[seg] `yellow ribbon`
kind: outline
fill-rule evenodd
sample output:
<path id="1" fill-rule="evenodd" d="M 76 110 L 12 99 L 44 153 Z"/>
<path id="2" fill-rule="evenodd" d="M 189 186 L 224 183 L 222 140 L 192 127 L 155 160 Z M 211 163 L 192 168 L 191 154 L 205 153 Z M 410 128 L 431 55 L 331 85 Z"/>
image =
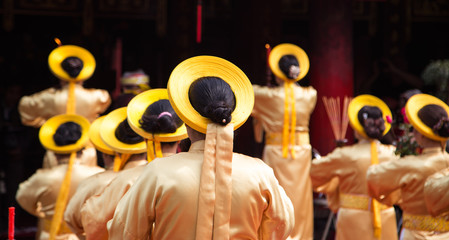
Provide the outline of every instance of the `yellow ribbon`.
<path id="1" fill-rule="evenodd" d="M 72 171 L 76 156 L 76 152 L 71 152 L 70 159 L 67 168 L 65 176 L 60 188 L 57 199 L 55 207 L 55 211 L 51 222 L 50 229 L 50 235 L 49 239 L 54 240 L 60 228 L 62 223 L 63 215 L 68 199 L 71 181 Z"/>
<path id="2" fill-rule="evenodd" d="M 147 161 L 150 162 L 155 158 L 154 152 L 154 148 L 153 143 L 152 141 L 147 139 L 146 144 L 147 142 Z"/>
<path id="3" fill-rule="evenodd" d="M 296 116 L 295 102 L 294 89 L 294 82 L 290 81 L 286 81 L 284 85 L 285 92 L 284 107 L 284 119 L 282 137 L 282 157 L 287 159 L 288 155 L 288 150 L 289 146 L 293 146 L 295 143 L 295 138 Z M 295 158 L 294 148 L 291 148 L 291 152 L 292 158 Z M 290 114 L 291 116 L 291 123 L 290 120 Z"/>
<path id="4" fill-rule="evenodd" d="M 131 154 L 121 154 L 121 156 L 116 156 L 114 160 L 114 162 L 113 171 L 116 172 L 120 171 L 131 156 Z"/>
<path id="5" fill-rule="evenodd" d="M 69 114 L 75 114 L 76 101 L 75 94 L 75 83 L 74 81 L 70 81 L 69 84 L 68 92 L 68 96 L 66 108 L 66 113 Z"/>
<path id="6" fill-rule="evenodd" d="M 157 159 L 158 158 L 164 157 L 163 156 L 161 148 L 161 143 L 158 141 L 152 141 L 154 142 L 154 146 Z"/>
<path id="7" fill-rule="evenodd" d="M 372 199 L 372 207 L 373 219 L 374 237 L 378 239 L 380 239 L 381 235 L 381 222 L 380 209 L 380 205 L 378 201 L 374 199 Z M 379 162 L 378 160 L 377 145 L 376 141 L 372 140 L 371 143 L 371 164 L 374 165 L 378 164 Z"/>

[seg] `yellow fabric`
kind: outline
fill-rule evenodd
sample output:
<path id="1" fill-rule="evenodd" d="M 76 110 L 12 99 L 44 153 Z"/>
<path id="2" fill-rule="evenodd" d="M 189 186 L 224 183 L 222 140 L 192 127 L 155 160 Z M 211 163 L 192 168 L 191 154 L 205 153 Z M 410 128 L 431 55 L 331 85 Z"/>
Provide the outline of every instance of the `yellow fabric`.
<path id="1" fill-rule="evenodd" d="M 68 99 L 67 102 L 67 109 L 66 113 L 69 114 L 75 114 L 76 105 L 75 90 L 75 82 L 71 81 L 69 83 Z"/>
<path id="2" fill-rule="evenodd" d="M 117 153 L 115 153 L 114 157 L 113 170 L 114 172 L 118 172 L 121 164 L 121 158 L 119 154 Z"/>
<path id="3" fill-rule="evenodd" d="M 50 240 L 54 240 L 56 237 L 63 221 L 63 214 L 68 200 L 71 180 L 73 164 L 74 164 L 76 156 L 76 152 L 72 152 L 69 161 L 66 174 L 60 188 L 57 200 L 56 201 L 55 212 L 53 218 L 51 222 L 50 231 Z"/>
<path id="4" fill-rule="evenodd" d="M 154 141 L 154 145 L 155 153 L 156 157 L 160 158 L 163 157 L 161 147 L 161 142 L 157 141 Z"/>
<path id="5" fill-rule="evenodd" d="M 284 114 L 284 119 L 282 137 L 282 149 L 283 153 L 282 156 L 287 159 L 288 154 L 289 146 L 293 146 L 295 142 L 295 137 L 296 117 L 295 98 L 293 86 L 293 81 L 285 82 L 285 91 Z M 291 153 L 293 158 L 295 158 L 295 153 L 292 148 Z"/>
<path id="6" fill-rule="evenodd" d="M 183 152 L 167 157 L 154 160 L 146 166 L 136 182 L 129 190 L 116 207 L 113 219 L 108 222 L 109 240 L 121 239 L 156 239 L 160 240 L 183 239 L 195 239 L 198 221 L 197 216 L 199 187 L 205 148 L 205 140 L 193 142 L 188 152 Z M 218 236 L 214 234 L 214 239 L 227 239 L 231 240 L 246 239 L 287 239 L 294 223 L 293 208 L 289 199 L 273 174 L 273 170 L 259 159 L 240 154 L 232 153 L 232 204 L 229 231 L 229 235 Z M 92 211 L 98 210 L 92 207 Z M 92 214 L 96 217 L 100 214 Z M 220 151 L 221 146 L 216 150 Z"/>
<path id="7" fill-rule="evenodd" d="M 283 134 L 281 133 L 272 133 L 268 132 L 266 133 L 265 134 L 265 144 L 268 145 L 277 145 L 282 146 Z M 292 146 L 299 145 L 303 145 L 310 144 L 309 139 L 309 133 L 307 132 L 298 132 L 294 133 L 295 137 L 295 141 L 292 145 Z"/>
<path id="8" fill-rule="evenodd" d="M 424 188 L 424 196 L 427 208 L 431 216 L 437 216 L 442 215 L 447 216 L 449 213 L 449 168 L 447 168 L 438 172 L 427 178 Z"/>
<path id="9" fill-rule="evenodd" d="M 438 217 L 433 217 L 429 215 L 416 215 L 404 213 L 403 218 L 403 227 L 411 230 L 426 231 L 446 232 L 449 232 L 449 222 L 446 218 Z"/>
<path id="10" fill-rule="evenodd" d="M 146 141 L 147 143 L 147 154 L 148 162 L 150 162 L 155 159 L 154 149 L 153 142 L 153 141 L 147 139 Z"/>
<path id="11" fill-rule="evenodd" d="M 232 165 L 233 131 L 233 124 L 222 126 L 213 123 L 208 125 L 206 136 L 204 156 L 201 173 L 199 190 L 198 211 L 197 216 L 198 222 L 196 226 L 196 239 L 228 239 L 229 235 L 232 189 Z"/>
<path id="12" fill-rule="evenodd" d="M 295 100 L 296 125 L 294 128 L 296 134 L 295 139 L 296 144 L 290 147 L 295 151 L 295 159 L 289 153 L 287 158 L 282 158 L 282 133 L 284 129 L 284 115 L 285 91 L 284 87 L 269 87 L 253 85 L 255 100 L 252 117 L 258 121 L 258 126 L 262 127 L 266 134 L 266 139 L 271 139 L 272 135 L 275 142 L 266 143 L 264 148 L 263 159 L 273 170 L 280 184 L 285 190 L 292 202 L 295 210 L 295 219 L 302 219 L 296 222 L 289 239 L 313 240 L 313 199 L 311 181 L 309 175 L 311 156 L 311 147 L 309 143 L 308 129 L 310 117 L 315 107 L 317 98 L 317 91 L 312 87 L 302 87 L 294 83 L 293 85 Z"/>
<path id="13" fill-rule="evenodd" d="M 132 155 L 133 154 L 128 154 L 122 153 L 120 157 L 119 158 L 115 158 L 114 162 L 113 171 L 118 172 L 118 171 L 122 170 L 123 167 Z M 117 160 L 119 161 L 116 161 Z"/>
<path id="14" fill-rule="evenodd" d="M 335 186 L 324 188 L 326 184 L 338 182 L 338 200 L 331 199 L 332 204 L 339 204 L 336 232 L 336 239 L 341 240 L 378 239 L 374 237 L 373 218 L 373 214 L 371 211 L 371 200 L 368 194 L 366 175 L 367 169 L 371 168 L 371 144 L 367 139 L 362 139 L 355 144 L 334 149 L 331 153 L 318 159 L 313 159 L 310 172 L 313 188 L 318 191 L 319 190 L 326 194 L 330 191 L 334 195 Z M 391 240 L 398 239 L 396 221 L 396 215 L 394 209 L 390 207 L 381 211 L 381 222 L 382 226 L 381 237 L 382 240 Z M 395 147 L 390 145 L 379 144 L 377 148 L 378 161 L 381 163 L 386 162 L 399 162 L 399 156 L 394 155 Z M 398 196 L 392 195 L 382 199 L 382 204 L 390 206 L 398 202 Z M 335 205 L 331 207 L 335 209 Z"/>
<path id="15" fill-rule="evenodd" d="M 373 199 L 366 195 L 347 194 L 341 193 L 339 195 L 339 199 L 340 207 L 345 208 L 350 208 L 364 210 L 372 210 L 372 200 Z M 379 208 L 380 210 L 384 210 L 391 207 L 386 205 L 382 204 L 379 203 Z"/>
<path id="16" fill-rule="evenodd" d="M 378 202 L 374 199 L 372 199 L 372 206 L 371 210 L 373 213 L 373 219 L 374 235 L 377 239 L 381 237 L 381 227 L 380 210 L 380 206 Z M 371 143 L 371 165 L 375 165 L 379 163 L 378 157 L 377 146 L 377 141 L 372 140 Z"/>

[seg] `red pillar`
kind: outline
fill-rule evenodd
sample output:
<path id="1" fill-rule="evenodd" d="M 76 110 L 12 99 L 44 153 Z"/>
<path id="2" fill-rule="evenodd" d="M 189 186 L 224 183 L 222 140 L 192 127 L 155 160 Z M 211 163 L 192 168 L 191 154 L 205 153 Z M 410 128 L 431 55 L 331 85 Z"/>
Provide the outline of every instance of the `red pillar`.
<path id="1" fill-rule="evenodd" d="M 312 146 L 319 151 L 321 155 L 325 155 L 331 151 L 336 147 L 331 127 L 322 99 L 323 96 L 330 97 L 335 97 L 339 96 L 341 103 L 344 96 L 353 96 L 353 52 L 352 48 L 353 44 L 352 37 L 352 0 L 314 0 L 310 2 L 310 31 L 311 49 L 309 53 L 310 63 L 310 70 L 309 75 L 311 85 L 317 89 L 318 94 L 317 105 L 311 117 L 310 132 Z M 351 144 L 353 140 L 353 134 L 349 125 L 346 136 Z"/>

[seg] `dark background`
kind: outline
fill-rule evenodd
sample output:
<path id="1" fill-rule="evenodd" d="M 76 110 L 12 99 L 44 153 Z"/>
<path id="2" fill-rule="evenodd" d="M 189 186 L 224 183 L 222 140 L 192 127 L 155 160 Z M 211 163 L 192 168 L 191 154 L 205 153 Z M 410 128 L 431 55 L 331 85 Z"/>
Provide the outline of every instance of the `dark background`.
<path id="1" fill-rule="evenodd" d="M 21 125 L 16 105 L 20 97 L 42 90 L 57 84 L 57 79 L 50 73 L 47 62 L 48 55 L 57 46 L 53 39 L 57 37 L 65 44 L 79 45 L 89 50 L 96 57 L 97 67 L 93 77 L 85 82 L 85 86 L 105 89 L 114 93 L 117 70 L 114 66 L 114 53 L 118 41 L 122 43 L 121 69 L 126 72 L 141 68 L 150 75 L 151 88 L 165 87 L 172 69 L 183 60 L 189 57 L 202 54 L 214 55 L 227 59 L 241 68 L 253 83 L 265 85 L 267 81 L 265 44 L 275 45 L 285 42 L 297 44 L 309 53 L 312 43 L 310 38 L 311 32 L 318 31 L 310 17 L 310 1 L 304 0 L 202 0 L 203 13 L 202 24 L 202 42 L 196 43 L 196 0 L 15 0 L 0 0 L 0 49 L 1 137 L 0 174 L 1 216 L 0 227 L 1 233 L 7 230 L 7 206 L 16 206 L 16 227 L 26 236 L 26 227 L 35 226 L 34 218 L 23 212 L 14 200 L 15 191 L 18 184 L 28 178 L 41 164 L 44 151 L 38 141 L 36 129 Z M 367 93 L 373 94 L 385 100 L 393 111 L 397 108 L 400 93 L 416 86 L 408 83 L 406 77 L 392 75 L 390 66 L 394 66 L 402 72 L 419 78 L 425 66 L 433 60 L 449 58 L 449 1 L 441 0 L 326 0 L 319 0 L 323 7 L 330 1 L 339 1 L 352 11 L 352 33 L 354 94 Z M 250 120 L 236 133 L 235 151 L 260 157 L 263 145 L 254 143 Z M 420 90 L 431 93 L 433 87 L 421 85 Z M 300 85 L 311 85 L 307 75 Z M 314 16 L 326 18 L 315 11 Z M 320 68 L 318 64 L 310 68 Z"/>

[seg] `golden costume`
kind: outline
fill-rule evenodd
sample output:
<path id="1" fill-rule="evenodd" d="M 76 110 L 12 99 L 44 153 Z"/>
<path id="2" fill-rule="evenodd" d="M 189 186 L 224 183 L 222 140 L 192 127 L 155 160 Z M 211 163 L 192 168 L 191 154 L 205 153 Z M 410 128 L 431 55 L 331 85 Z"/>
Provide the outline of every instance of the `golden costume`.
<path id="1" fill-rule="evenodd" d="M 289 239 L 307 239 L 311 240 L 313 237 L 313 195 L 311 181 L 309 176 L 310 164 L 312 157 L 312 148 L 309 141 L 309 119 L 315 107 L 317 99 L 317 91 L 312 87 L 301 87 L 293 81 L 298 81 L 307 74 L 309 66 L 307 55 L 298 47 L 291 44 L 281 44 L 272 49 L 270 56 L 270 66 L 274 74 L 285 82 L 282 86 L 273 88 L 253 85 L 255 100 L 254 108 L 251 115 L 254 119 L 255 135 L 256 141 L 261 142 L 262 138 L 262 130 L 265 130 L 265 145 L 262 159 L 272 168 L 280 184 L 285 190 L 292 202 L 295 210 L 295 226 Z M 283 54 L 293 54 L 297 57 L 301 69 L 300 76 L 292 81 L 286 78 L 283 73 L 279 70 L 278 63 Z M 296 122 L 286 125 L 285 118 L 285 105 L 288 100 L 293 101 L 294 111 L 288 110 L 291 114 L 295 113 Z M 285 150 L 284 138 L 286 127 L 294 136 L 294 143 L 290 142 L 289 138 L 288 151 L 293 151 L 294 156 L 291 154 L 283 154 Z M 287 89 L 293 89 L 292 96 L 288 95 Z"/>
<path id="2" fill-rule="evenodd" d="M 128 191 L 135 182 L 142 172 L 147 161 L 140 161 L 141 164 L 133 168 L 121 171 L 102 192 L 88 199 L 80 210 L 81 220 L 85 234 L 86 240 L 107 240 L 108 238 L 107 226 L 106 225 L 109 220 L 112 219 L 114 212 L 120 200 Z"/>
<path id="3" fill-rule="evenodd" d="M 156 159 L 147 165 L 137 181 L 119 203 L 109 229 L 109 239 L 147 239 L 149 235 L 154 239 L 195 239 L 195 231 L 197 222 L 199 179 L 204 152 L 204 140 L 193 143 L 188 153 L 180 153 L 166 158 Z M 233 187 L 230 230 L 229 239 L 285 239 L 293 221 L 292 206 L 285 193 L 278 185 L 271 169 L 264 164 L 261 160 L 234 153 L 232 165 Z M 183 179 L 178 182 L 174 179 Z M 151 229 L 154 223 L 155 228 Z"/>
<path id="4" fill-rule="evenodd" d="M 234 130 L 241 126 L 250 115 L 254 99 L 251 85 L 245 74 L 233 64 L 223 59 L 211 56 L 199 56 L 185 60 L 173 70 L 167 87 L 170 102 L 177 114 L 192 130 L 192 134 L 205 134 L 205 141 L 203 136 L 193 141 L 189 151 L 164 158 L 158 158 L 149 163 L 128 193 L 123 197 L 116 209 L 112 220 L 108 222 L 109 239 L 266 239 L 286 239 L 290 233 L 294 223 L 293 208 L 290 200 L 274 176 L 272 169 L 259 159 L 254 158 L 232 152 Z M 225 82 L 233 93 L 235 98 L 235 105 L 230 118 L 212 121 L 195 110 L 189 99 L 189 86 L 198 79 L 211 76 L 221 78 L 216 80 Z M 226 103 L 223 108 L 230 110 Z M 203 80 L 210 81 L 209 77 Z M 221 124 L 214 123 L 220 120 Z"/>
<path id="5" fill-rule="evenodd" d="M 375 239 L 373 231 L 373 217 L 371 211 L 369 211 L 370 201 L 367 190 L 366 181 L 366 171 L 371 164 L 371 146 L 368 140 L 363 139 L 352 146 L 346 146 L 341 148 L 337 148 L 326 156 L 319 159 L 315 159 L 312 163 L 310 174 L 314 190 L 329 182 L 335 177 L 339 179 L 339 205 L 338 216 L 336 226 L 336 239 L 342 239 L 346 240 L 353 239 Z M 396 214 L 393 207 L 387 207 L 385 205 L 381 211 L 382 229 L 382 234 L 381 239 L 388 240 L 392 240 L 397 239 Z M 395 147 L 381 144 L 377 140 L 378 158 L 379 162 L 389 161 L 397 158 L 394 153 Z M 352 204 L 357 202 L 360 204 Z"/>
<path id="6" fill-rule="evenodd" d="M 424 200 L 424 185 L 427 178 L 433 174 L 441 170 L 449 167 L 449 155 L 444 151 L 442 147 L 428 147 L 423 149 L 422 154 L 415 156 L 406 156 L 397 161 L 385 162 L 378 165 L 371 166 L 367 172 L 368 193 L 377 199 L 383 199 L 396 190 L 400 190 L 401 194 L 401 198 L 398 204 L 403 211 L 403 227 L 401 235 L 401 239 L 407 240 L 412 239 L 449 239 L 449 234 L 448 230 L 449 222 L 440 218 L 430 216 Z M 428 104 L 436 104 L 444 108 L 447 113 L 449 109 L 446 104 L 432 96 L 425 94 L 417 94 L 410 98 L 405 106 L 407 117 L 416 131 L 430 139 L 437 141 L 445 141 L 445 139 L 435 134 L 432 129 L 428 127 L 422 122 L 418 116 L 419 110 Z"/>
<path id="7" fill-rule="evenodd" d="M 426 180 L 424 188 L 424 195 L 427 208 L 429 212 L 432 216 L 447 215 L 449 212 L 449 168 L 447 168 L 431 176 Z"/>

